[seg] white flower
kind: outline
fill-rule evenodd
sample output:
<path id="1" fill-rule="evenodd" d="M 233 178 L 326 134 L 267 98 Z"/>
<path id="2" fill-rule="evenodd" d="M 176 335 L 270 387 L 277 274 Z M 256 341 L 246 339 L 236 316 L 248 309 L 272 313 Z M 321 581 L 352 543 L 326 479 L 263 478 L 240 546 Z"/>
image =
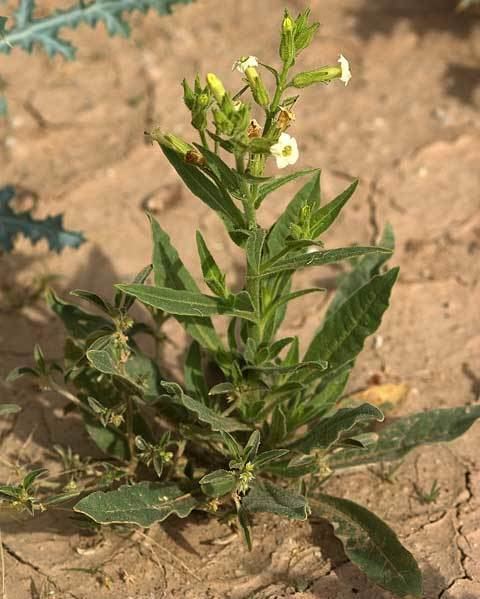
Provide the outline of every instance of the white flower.
<path id="1" fill-rule="evenodd" d="M 237 69 L 240 73 L 245 73 L 246 69 L 250 67 L 257 67 L 259 63 L 257 57 L 253 56 L 248 56 L 246 57 L 242 57 L 233 64 L 232 69 L 233 70 Z"/>
<path id="2" fill-rule="evenodd" d="M 270 147 L 270 153 L 275 157 L 277 166 L 280 169 L 284 168 L 297 162 L 299 156 L 299 152 L 296 139 L 286 133 L 281 133 L 278 142 Z"/>
<path id="3" fill-rule="evenodd" d="M 352 77 L 348 60 L 341 54 L 339 56 L 338 62 L 340 63 L 341 69 L 341 73 L 340 80 L 347 86 L 348 83 L 351 78 Z"/>

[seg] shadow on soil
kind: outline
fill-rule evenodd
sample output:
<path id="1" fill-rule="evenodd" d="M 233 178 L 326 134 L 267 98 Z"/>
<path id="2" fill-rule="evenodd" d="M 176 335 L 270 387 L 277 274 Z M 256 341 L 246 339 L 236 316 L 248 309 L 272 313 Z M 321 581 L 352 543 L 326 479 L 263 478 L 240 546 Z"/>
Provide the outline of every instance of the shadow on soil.
<path id="1" fill-rule="evenodd" d="M 454 63 L 448 65 L 445 76 L 446 82 L 446 93 L 464 103 L 473 105 L 478 104 L 476 97 L 477 91 L 480 87 L 480 68 Z"/>
<path id="2" fill-rule="evenodd" d="M 354 29 L 364 39 L 368 39 L 377 34 L 391 34 L 400 21 L 407 20 L 413 31 L 421 36 L 431 32 L 447 32 L 455 36 L 463 38 L 468 36 L 480 21 L 480 11 L 475 8 L 465 11 L 456 11 L 456 0 L 431 0 L 424 2 L 417 0 L 393 0 L 389 2 L 382 0 L 366 0 L 363 6 L 350 12 L 354 19 Z"/>

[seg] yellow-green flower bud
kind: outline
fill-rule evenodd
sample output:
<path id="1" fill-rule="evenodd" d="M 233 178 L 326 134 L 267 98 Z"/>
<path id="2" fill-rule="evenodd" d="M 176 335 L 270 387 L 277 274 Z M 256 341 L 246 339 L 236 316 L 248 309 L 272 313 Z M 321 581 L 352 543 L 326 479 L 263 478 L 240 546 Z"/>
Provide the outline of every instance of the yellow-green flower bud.
<path id="1" fill-rule="evenodd" d="M 265 107 L 269 105 L 270 101 L 269 97 L 268 92 L 257 70 L 253 67 L 250 67 L 245 70 L 245 74 L 255 100 L 260 106 Z"/>
<path id="2" fill-rule="evenodd" d="M 166 145 L 180 154 L 184 157 L 191 151 L 196 149 L 194 147 L 183 139 L 173 134 L 164 134 L 161 142 L 158 138 L 157 141 L 162 145 Z"/>
<path id="3" fill-rule="evenodd" d="M 182 84 L 184 91 L 184 102 L 188 109 L 192 110 L 195 100 L 195 95 L 193 91 L 190 87 L 185 78 L 182 82 Z"/>
<path id="4" fill-rule="evenodd" d="M 280 47 L 279 51 L 282 61 L 289 66 L 293 65 L 295 61 L 296 51 L 294 37 L 295 27 L 295 23 L 286 10 L 282 25 L 282 30 Z"/>
<path id="5" fill-rule="evenodd" d="M 341 77 L 342 71 L 340 67 L 332 66 L 326 66 L 317 70 L 304 72 L 298 74 L 292 79 L 291 85 L 297 88 L 303 88 L 316 83 L 326 83 L 334 79 Z"/>
<path id="6" fill-rule="evenodd" d="M 206 78 L 209 87 L 216 100 L 220 105 L 226 92 L 222 82 L 216 75 L 212 73 L 208 73 Z"/>

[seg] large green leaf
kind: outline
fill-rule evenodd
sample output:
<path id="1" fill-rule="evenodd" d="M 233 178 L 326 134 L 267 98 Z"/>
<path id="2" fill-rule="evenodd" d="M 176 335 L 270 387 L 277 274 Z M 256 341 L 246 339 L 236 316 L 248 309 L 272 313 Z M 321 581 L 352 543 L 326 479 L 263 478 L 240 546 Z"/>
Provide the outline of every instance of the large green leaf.
<path id="1" fill-rule="evenodd" d="M 153 247 L 153 254 L 152 258 L 154 274 L 154 281 L 156 286 L 196 292 L 200 291 L 195 281 L 182 262 L 176 250 L 172 245 L 169 237 L 153 217 L 149 215 L 152 233 Z M 177 320 L 184 326 L 186 331 L 205 348 L 214 351 L 221 348 L 222 344 L 209 318 L 204 318 L 181 316 L 176 316 Z"/>
<path id="2" fill-rule="evenodd" d="M 157 522 L 163 521 L 173 513 L 181 518 L 187 517 L 197 505 L 197 500 L 190 494 L 184 492 L 176 483 L 161 483 L 143 482 L 139 484 L 122 486 L 117 490 L 106 492 L 95 492 L 80 500 L 74 507 L 74 511 L 84 514 L 100 524 L 134 524 L 144 527 L 148 527 Z"/>
<path id="3" fill-rule="evenodd" d="M 408 595 L 420 598 L 422 593 L 422 582 L 421 573 L 413 556 L 400 542 L 395 534 L 382 520 L 365 508 L 349 500 L 328 495 L 320 494 L 317 501 L 309 500 L 313 516 L 323 518 L 332 523 L 337 537 L 342 541 L 345 552 L 349 559 L 367 575 L 369 579 L 400 597 L 404 597 Z"/>
<path id="4" fill-rule="evenodd" d="M 214 184 L 209 178 L 204 175 L 198 167 L 188 163 L 176 152 L 165 146 L 161 146 L 162 150 L 169 161 L 188 188 L 197 197 L 220 216 L 229 232 L 245 228 L 244 218 L 241 212 L 236 206 L 228 193 Z"/>
<path id="5" fill-rule="evenodd" d="M 342 408 L 329 417 L 321 419 L 318 424 L 315 425 L 310 432 L 293 444 L 292 448 L 305 453 L 309 453 L 314 449 L 322 449 L 326 450 L 338 441 L 344 433 L 354 428 L 357 423 L 375 420 L 382 421 L 384 417 L 382 412 L 376 407 L 370 404 L 366 403 L 353 408 Z"/>
<path id="6" fill-rule="evenodd" d="M 270 255 L 274 255 L 282 250 L 286 240 L 291 233 L 291 225 L 298 221 L 300 211 L 303 206 L 308 206 L 312 212 L 319 206 L 320 200 L 320 171 L 316 170 L 314 175 L 299 191 L 290 202 L 286 209 L 271 228 L 267 241 Z"/>
<path id="7" fill-rule="evenodd" d="M 394 460 L 401 458 L 411 450 L 420 445 L 451 441 L 465 433 L 480 416 L 480 405 L 431 410 L 400 418 L 377 432 L 379 436 L 377 444 L 371 448 L 365 450 L 347 449 L 331 455 L 329 461 L 336 468 L 343 468 L 384 461 Z"/>
<path id="8" fill-rule="evenodd" d="M 231 301 L 199 293 L 168 288 L 134 284 L 126 285 L 119 284 L 115 286 L 126 294 L 135 296 L 141 302 L 171 314 L 204 318 L 214 315 L 228 315 L 248 320 L 255 321 L 256 317 L 253 312 L 243 309 L 244 299 L 243 295 L 238 303 L 233 295 Z"/>
<path id="9" fill-rule="evenodd" d="M 251 488 L 249 492 L 242 501 L 242 505 L 246 511 L 251 513 L 260 512 L 266 512 L 286 517 L 297 520 L 306 520 L 309 514 L 309 506 L 304 496 L 296 494 L 286 489 L 276 486 L 266 480 L 261 482 L 257 481 Z"/>
<path id="10" fill-rule="evenodd" d="M 371 280 L 373 276 L 379 274 L 381 267 L 390 259 L 390 254 L 386 253 L 372 253 L 361 258 L 351 271 L 341 276 L 335 295 L 329 305 L 325 318 L 327 318 L 332 314 L 356 291 Z M 395 244 L 394 233 L 391 226 L 387 224 L 383 232 L 382 237 L 379 243 L 380 247 L 387 248 L 393 252 Z"/>
<path id="11" fill-rule="evenodd" d="M 315 335 L 305 355 L 305 360 L 327 360 L 331 369 L 355 359 L 362 349 L 366 338 L 374 332 L 380 324 L 383 314 L 388 307 L 391 290 L 398 276 L 398 268 L 394 268 L 383 275 L 376 276 L 368 283 L 355 292 L 338 310 L 327 319 L 322 327 Z"/>
<path id="12" fill-rule="evenodd" d="M 312 267 L 334 263 L 373 253 L 392 253 L 388 250 L 374 246 L 370 247 L 355 246 L 348 248 L 342 248 L 327 250 L 316 251 L 310 253 L 306 252 L 277 262 L 269 266 L 263 267 L 258 277 L 266 277 L 274 274 L 286 272 L 292 272 L 303 268 Z"/>

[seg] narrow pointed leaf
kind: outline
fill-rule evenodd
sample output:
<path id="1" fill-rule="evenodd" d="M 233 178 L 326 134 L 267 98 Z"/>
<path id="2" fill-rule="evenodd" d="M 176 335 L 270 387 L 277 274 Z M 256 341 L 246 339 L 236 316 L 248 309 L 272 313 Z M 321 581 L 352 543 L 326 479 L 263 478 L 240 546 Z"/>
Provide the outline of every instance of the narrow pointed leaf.
<path id="1" fill-rule="evenodd" d="M 336 468 L 346 468 L 366 464 L 399 459 L 416 447 L 421 445 L 452 441 L 467 431 L 480 416 L 480 405 L 430 410 L 425 412 L 417 413 L 399 419 L 377 431 L 378 441 L 375 446 L 366 450 L 346 449 L 330 455 L 329 462 Z"/>
<path id="2" fill-rule="evenodd" d="M 391 290 L 398 276 L 398 268 L 389 270 L 385 275 L 377 276 L 356 292 L 329 318 L 325 322 L 323 326 L 315 335 L 305 355 L 306 360 L 316 359 L 328 361 L 330 367 L 334 368 L 355 359 L 363 347 L 366 338 L 374 332 L 379 327 L 383 314 L 388 306 Z"/>
<path id="3" fill-rule="evenodd" d="M 316 169 L 306 169 L 281 177 L 273 178 L 259 186 L 256 202 L 256 207 L 258 208 L 269 194 L 275 191 L 284 185 L 298 178 L 312 173 L 316 171 Z"/>
<path id="4" fill-rule="evenodd" d="M 271 266 L 261 270 L 259 277 L 266 277 L 277 273 L 290 272 L 305 268 L 331 264 L 369 254 L 378 253 L 386 253 L 390 255 L 390 251 L 386 249 L 373 246 L 369 247 L 354 246 L 349 248 L 342 248 L 305 253 L 282 260 Z"/>
<path id="5" fill-rule="evenodd" d="M 323 518 L 332 523 L 337 537 L 342 541 L 345 552 L 352 562 L 367 575 L 369 579 L 400 597 L 412 596 L 420 598 L 422 593 L 422 580 L 420 571 L 414 557 L 400 542 L 395 534 L 382 520 L 365 508 L 349 500 L 326 495 L 320 494 L 317 501 L 310 500 L 313 516 Z"/>
<path id="6" fill-rule="evenodd" d="M 354 408 L 343 408 L 339 410 L 330 417 L 321 419 L 319 423 L 313 427 L 311 431 L 292 445 L 292 449 L 309 454 L 313 449 L 320 449 L 327 450 L 341 438 L 342 434 L 352 429 L 356 425 L 361 422 L 370 421 L 383 421 L 384 417 L 382 412 L 376 407 L 366 403 Z"/>
<path id="7" fill-rule="evenodd" d="M 312 209 L 312 213 L 319 205 L 320 201 L 320 171 L 316 170 L 314 175 L 299 191 L 294 197 L 283 214 L 278 219 L 271 229 L 268 238 L 268 246 L 270 255 L 273 255 L 281 251 L 284 245 L 285 241 L 291 233 L 290 226 L 297 222 L 301 208 L 306 205 Z"/>
<path id="8" fill-rule="evenodd" d="M 125 485 L 114 491 L 104 492 L 95 492 L 80 500 L 74 507 L 74 511 L 84 514 L 100 524 L 134 524 L 144 527 L 148 527 L 157 522 L 163 521 L 168 517 L 173 514 L 181 518 L 187 517 L 197 505 L 197 500 L 174 483 L 161 483 L 144 482 L 134 485 Z"/>

